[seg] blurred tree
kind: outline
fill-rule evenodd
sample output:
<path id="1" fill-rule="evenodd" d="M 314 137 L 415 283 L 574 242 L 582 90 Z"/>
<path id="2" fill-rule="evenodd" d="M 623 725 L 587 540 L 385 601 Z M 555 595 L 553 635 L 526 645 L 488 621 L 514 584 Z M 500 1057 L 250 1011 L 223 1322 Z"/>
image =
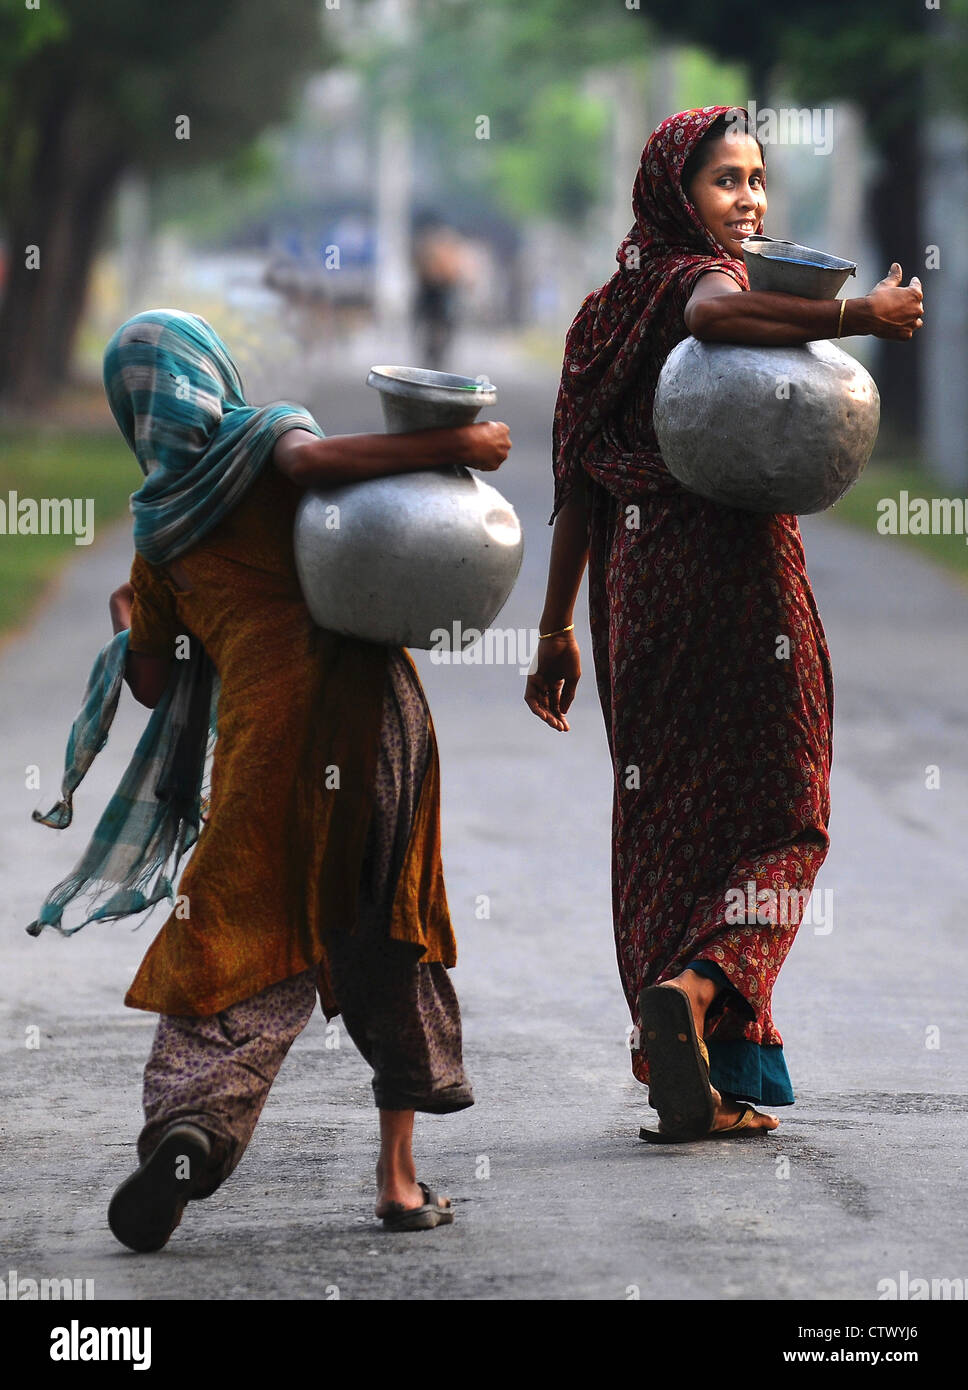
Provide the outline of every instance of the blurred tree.
<path id="1" fill-rule="evenodd" d="M 931 96 L 968 109 L 966 0 L 939 0 L 931 7 L 919 0 L 813 0 L 800 11 L 761 5 L 748 20 L 737 22 L 736 12 L 714 0 L 643 0 L 649 19 L 674 36 L 702 44 L 726 58 L 747 63 L 752 89 L 772 79 L 806 106 L 842 99 L 855 103 L 864 115 L 867 134 L 880 160 L 870 193 L 871 229 L 885 275 L 893 259 L 901 262 L 906 284 L 913 274 L 924 276 L 926 239 L 920 222 L 923 202 L 923 122 L 930 109 L 925 78 L 926 67 L 936 67 L 941 80 Z M 920 423 L 916 336 L 912 343 L 878 342 L 878 373 L 884 427 L 898 446 L 918 439 Z M 943 23 L 947 33 L 940 44 Z"/>
<path id="2" fill-rule="evenodd" d="M 486 0 L 421 0 L 414 13 L 417 34 L 402 62 L 399 50 L 376 29 L 355 56 L 378 92 L 392 71 L 405 85 L 405 98 L 420 148 L 448 188 L 477 204 L 483 189 L 513 219 L 532 216 L 560 219 L 580 232 L 587 216 L 595 210 L 608 177 L 603 155 L 608 127 L 606 107 L 583 92 L 583 79 L 588 70 L 629 58 L 629 42 L 643 33 L 621 5 L 607 13 L 583 0 Z"/>
<path id="3" fill-rule="evenodd" d="M 557 81 L 537 90 L 528 105 L 523 137 L 499 146 L 495 152 L 492 176 L 507 210 L 518 218 L 549 215 L 580 229 L 600 190 L 602 179 L 602 147 L 609 128 L 609 113 L 604 103 L 575 91 L 572 84 Z"/>
<path id="4" fill-rule="evenodd" d="M 10 262 L 0 317 L 0 401 L 22 404 L 39 403 L 65 379 L 93 256 L 106 210 L 124 169 L 135 165 L 149 172 L 224 158 L 236 153 L 264 127 L 284 115 L 294 79 L 326 61 L 317 0 L 164 0 L 44 0 L 38 9 L 29 9 L 19 0 L 0 0 L 0 201 Z"/>

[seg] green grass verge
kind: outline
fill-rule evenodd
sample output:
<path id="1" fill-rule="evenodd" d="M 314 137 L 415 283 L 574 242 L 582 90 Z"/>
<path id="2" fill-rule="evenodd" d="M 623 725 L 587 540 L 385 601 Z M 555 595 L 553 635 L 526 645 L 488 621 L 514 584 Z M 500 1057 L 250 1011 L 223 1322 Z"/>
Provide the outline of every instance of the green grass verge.
<path id="1" fill-rule="evenodd" d="M 8 494 L 12 489 L 21 498 L 93 498 L 93 533 L 96 541 L 101 528 L 128 513 L 128 499 L 140 484 L 141 474 L 121 435 L 5 428 L 0 430 L 0 498 L 7 512 Z M 82 554 L 87 547 L 76 544 L 74 535 L 25 535 L 0 533 L 0 633 L 24 624 L 43 592 L 63 565 Z"/>
<path id="2" fill-rule="evenodd" d="M 925 559 L 943 567 L 954 577 L 968 584 L 968 546 L 965 533 L 912 535 L 891 535 L 878 533 L 877 524 L 881 515 L 877 503 L 891 497 L 900 508 L 900 492 L 907 491 L 909 504 L 917 498 L 964 498 L 964 494 L 924 472 L 912 464 L 871 462 L 865 469 L 857 483 L 828 513 L 831 517 L 852 525 L 879 539 L 883 545 L 901 546 L 914 550 Z M 968 499 L 964 499 L 967 512 Z"/>

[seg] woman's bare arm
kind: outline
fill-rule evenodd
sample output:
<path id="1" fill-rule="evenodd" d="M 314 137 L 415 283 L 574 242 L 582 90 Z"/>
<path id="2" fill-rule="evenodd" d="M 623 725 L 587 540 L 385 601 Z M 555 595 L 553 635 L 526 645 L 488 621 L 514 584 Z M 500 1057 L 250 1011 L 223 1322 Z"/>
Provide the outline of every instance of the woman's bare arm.
<path id="1" fill-rule="evenodd" d="M 733 278 L 721 272 L 708 272 L 698 279 L 683 313 L 687 330 L 699 340 L 770 345 L 795 345 L 820 339 L 837 338 L 842 300 L 814 300 L 779 292 L 743 291 Z M 914 276 L 909 287 L 900 286 L 901 267 L 895 264 L 890 275 L 880 282 L 867 296 L 846 300 L 841 337 L 862 334 L 897 340 L 910 339 L 923 322 L 921 282 Z"/>
<path id="2" fill-rule="evenodd" d="M 572 493 L 557 515 L 553 533 L 545 601 L 538 631 L 552 632 L 572 624 L 575 605 L 588 558 L 587 507 L 583 490 L 579 485 Z"/>
<path id="3" fill-rule="evenodd" d="M 124 678 L 136 700 L 151 709 L 157 704 L 167 685 L 171 670 L 171 659 L 128 650 Z M 130 613 L 135 591 L 129 581 L 117 589 L 110 595 L 109 608 L 114 633 L 130 628 Z"/>
<path id="4" fill-rule="evenodd" d="M 511 443 L 507 425 L 501 422 L 487 422 L 451 429 L 431 429 L 407 433 L 338 435 L 320 438 L 305 430 L 293 429 L 282 435 L 274 447 L 273 462 L 292 481 L 303 488 L 337 485 L 458 463 L 484 471 L 492 471 L 498 468 L 510 451 Z"/>
<path id="5" fill-rule="evenodd" d="M 524 698 L 531 711 L 544 722 L 557 731 L 568 731 L 569 725 L 565 716 L 573 701 L 581 674 L 580 652 L 573 632 L 560 633 L 560 629 L 572 625 L 575 604 L 588 558 L 588 539 L 587 502 L 583 486 L 579 484 L 558 513 L 553 534 L 545 603 L 538 632 L 559 634 L 539 641 L 537 668 L 528 678 Z"/>

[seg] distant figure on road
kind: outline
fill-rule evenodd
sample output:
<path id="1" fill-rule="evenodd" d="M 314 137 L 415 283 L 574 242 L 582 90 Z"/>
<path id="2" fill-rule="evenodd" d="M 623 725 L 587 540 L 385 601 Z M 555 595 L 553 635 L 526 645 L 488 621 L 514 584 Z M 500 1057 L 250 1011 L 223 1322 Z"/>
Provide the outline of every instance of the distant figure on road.
<path id="1" fill-rule="evenodd" d="M 463 243 L 456 230 L 434 223 L 417 238 L 414 257 L 417 281 L 414 316 L 419 345 L 420 365 L 435 370 L 444 370 L 448 353 L 457 325 L 459 291 L 464 272 Z"/>
<path id="2" fill-rule="evenodd" d="M 149 948 L 124 1002 L 161 1015 L 144 1075 L 145 1123 L 137 1142 L 141 1167 L 117 1189 L 107 1215 L 116 1238 L 138 1252 L 160 1249 L 178 1224 L 187 1200 L 210 1196 L 238 1165 L 285 1054 L 320 1002 L 328 1019 L 338 1015 L 371 1068 L 380 1127 L 376 1214 L 391 1231 L 422 1229 L 453 1221 L 450 1203 L 416 1180 L 412 1150 L 413 1112 L 448 1113 L 474 1104 L 462 1061 L 460 1010 L 448 973 L 457 955 L 440 863 L 439 754 L 420 679 L 406 650 L 341 636 L 314 626 L 300 588 L 292 544 L 295 511 L 305 488 L 419 470 L 460 455 L 479 470 L 497 469 L 510 448 L 506 426 L 490 423 L 428 433 L 324 437 L 309 412 L 288 403 L 251 408 L 230 353 L 204 319 L 175 310 L 137 314 L 116 332 L 105 353 L 105 384 L 113 413 L 146 478 L 132 499 L 136 553 L 129 580 L 110 596 L 115 637 L 98 657 L 69 747 L 63 800 L 41 821 L 59 827 L 70 822 L 72 792 L 107 736 L 123 680 L 153 713 L 127 772 L 75 873 L 52 891 L 30 932 L 60 924 L 64 906 L 84 890 L 111 895 L 97 915 L 120 918 L 168 897 L 181 854 L 195 844 L 170 915 Z M 205 753 L 216 730 L 208 814 L 202 812 Z"/>
<path id="3" fill-rule="evenodd" d="M 704 340 L 791 345 L 853 332 L 908 340 L 922 323 L 920 281 L 903 288 L 899 265 L 863 299 L 814 301 L 779 293 L 751 292 L 739 243 L 762 228 L 767 205 L 763 153 L 743 109 L 712 106 L 671 115 L 648 138 L 633 192 L 634 225 L 616 253 L 620 269 L 584 302 L 568 333 L 554 423 L 555 525 L 536 673 L 529 678 L 525 698 L 535 715 L 562 732 L 582 669 L 572 628 L 574 604 L 587 562 L 592 652 L 613 765 L 613 915 L 621 977 L 633 1022 L 632 1067 L 659 1113 L 659 1131 L 641 1130 L 642 1137 L 664 1143 L 777 1128 L 778 1119 L 747 1104 L 788 1105 L 795 1100 L 771 1008 L 772 991 L 829 845 L 833 686 L 827 642 L 807 573 L 797 518 L 721 507 L 684 489 L 667 471 L 653 430 L 652 410 L 657 379 L 669 351 L 690 333 Z M 793 659 L 777 659 L 778 635 L 792 638 Z"/>

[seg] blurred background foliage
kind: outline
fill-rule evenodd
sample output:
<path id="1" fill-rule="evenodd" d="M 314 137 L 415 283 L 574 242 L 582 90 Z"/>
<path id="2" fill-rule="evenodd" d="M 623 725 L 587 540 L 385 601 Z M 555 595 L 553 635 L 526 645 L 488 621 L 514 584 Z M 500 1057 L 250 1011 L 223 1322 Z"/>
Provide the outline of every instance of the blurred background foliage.
<path id="1" fill-rule="evenodd" d="M 405 304 L 411 240 L 427 218 L 457 227 L 476 259 L 477 290 L 467 300 L 465 320 L 495 340 L 502 332 L 551 365 L 560 361 L 562 333 L 585 292 L 611 274 L 615 247 L 631 221 L 630 192 L 648 130 L 674 110 L 713 103 L 833 109 L 847 134 L 828 161 L 805 151 L 767 148 L 770 232 L 820 240 L 863 263 L 852 293 L 863 293 L 895 260 L 924 279 L 933 333 L 899 345 L 857 340 L 850 345 L 875 371 L 884 402 L 881 453 L 910 468 L 922 461 L 968 489 L 966 392 L 944 388 L 939 375 L 968 373 L 965 303 L 968 284 L 968 0 L 816 0 L 743 12 L 708 0 L 353 0 L 39 0 L 0 0 L 0 403 L 7 478 L 31 469 L 29 427 L 43 434 L 61 414 L 86 429 L 105 422 L 96 371 L 104 338 L 120 317 L 161 295 L 215 317 L 255 361 L 280 352 L 272 324 L 293 329 L 308 370 L 323 338 L 345 357 L 388 341 Z M 338 276 L 321 270 L 321 257 L 336 244 L 343 256 Z M 944 271 L 926 270 L 926 249 L 939 243 Z M 48 442 L 41 444 L 38 467 L 54 467 Z M 191 138 L 175 138 L 183 116 Z"/>
<path id="2" fill-rule="evenodd" d="M 288 0 L 282 5 L 258 0 L 164 0 L 45 0 L 36 11 L 15 0 L 3 0 L 0 26 L 0 204 L 10 247 L 38 246 L 42 260 L 41 275 L 24 265 L 22 253 L 11 257 L 0 315 L 0 397 L 40 401 L 66 378 L 93 258 L 110 201 L 126 168 L 141 167 L 159 176 L 168 168 L 215 161 L 236 155 L 268 124 L 283 117 L 298 78 L 327 60 L 316 0 Z M 176 139 L 176 120 L 190 117 L 190 138 Z"/>
<path id="3" fill-rule="evenodd" d="M 680 103 L 745 102 L 749 93 L 781 89 L 804 106 L 848 99 L 860 108 L 877 164 L 870 189 L 871 229 L 880 262 L 916 263 L 921 254 L 919 129 L 926 106 L 963 112 L 968 104 L 968 0 L 937 0 L 937 10 L 905 0 L 811 0 L 797 9 L 759 6 L 752 24 L 712 0 L 644 0 L 606 7 L 568 0 L 245 0 L 58 0 L 29 9 L 19 0 L 0 0 L 0 208 L 9 248 L 43 247 L 44 273 L 36 276 L 11 254 L 0 316 L 0 402 L 40 402 L 67 379 L 95 254 L 122 177 L 133 168 L 150 180 L 156 218 L 177 218 L 208 241 L 236 237 L 259 217 L 271 222 L 289 197 L 286 137 L 300 120 L 298 97 L 306 78 L 337 66 L 353 71 L 366 93 L 364 120 L 376 121 L 390 103 L 406 109 L 419 159 L 474 215 L 507 219 L 513 226 L 544 218 L 581 232 L 607 196 L 610 103 L 589 87 L 589 75 L 639 63 L 644 87 L 654 79 L 654 49 L 683 44 L 676 98 Z M 882 353 L 889 415 L 897 432 L 914 436 L 920 423 L 909 355 Z M 489 139 L 471 139 L 471 123 L 482 114 L 490 124 Z M 175 139 L 176 118 L 190 117 L 190 139 Z"/>

